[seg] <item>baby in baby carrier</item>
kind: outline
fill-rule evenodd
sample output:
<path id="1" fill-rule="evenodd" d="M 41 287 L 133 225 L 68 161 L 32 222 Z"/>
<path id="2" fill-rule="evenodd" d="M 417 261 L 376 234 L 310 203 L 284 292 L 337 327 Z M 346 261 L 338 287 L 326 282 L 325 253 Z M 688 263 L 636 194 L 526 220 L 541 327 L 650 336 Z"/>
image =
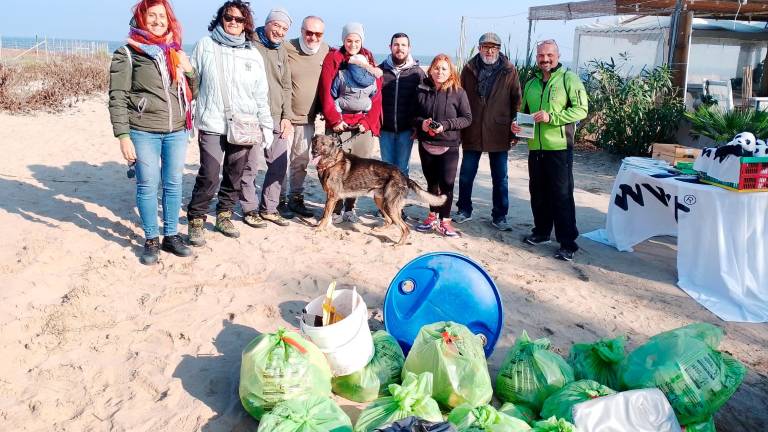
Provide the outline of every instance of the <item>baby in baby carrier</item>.
<path id="1" fill-rule="evenodd" d="M 382 76 L 382 72 L 380 68 L 370 65 L 366 57 L 360 54 L 357 54 L 350 57 L 346 68 L 340 69 L 332 84 L 331 91 L 331 95 L 334 99 L 336 110 L 343 114 L 353 114 L 371 111 L 372 103 L 371 98 L 377 93 L 376 83 L 376 79 Z"/>

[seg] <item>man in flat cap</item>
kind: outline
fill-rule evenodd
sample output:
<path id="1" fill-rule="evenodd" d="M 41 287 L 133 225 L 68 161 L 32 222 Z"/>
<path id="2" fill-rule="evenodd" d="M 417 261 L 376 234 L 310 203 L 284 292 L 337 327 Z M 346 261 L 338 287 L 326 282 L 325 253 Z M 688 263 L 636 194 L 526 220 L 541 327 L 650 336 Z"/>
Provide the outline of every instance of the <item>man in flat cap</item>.
<path id="1" fill-rule="evenodd" d="M 479 40 L 479 53 L 469 60 L 461 74 L 461 83 L 469 99 L 472 115 L 472 124 L 461 131 L 463 156 L 459 176 L 459 195 L 457 203 L 458 210 L 452 219 L 457 223 L 463 223 L 472 219 L 472 191 L 481 155 L 488 152 L 492 181 L 492 201 L 491 224 L 499 230 L 508 231 L 511 227 L 506 220 L 509 206 L 508 189 L 508 153 L 512 145 L 516 144 L 516 139 L 510 128 L 521 103 L 521 91 L 517 70 L 507 57 L 500 52 L 501 40 L 496 33 L 484 33 Z"/>

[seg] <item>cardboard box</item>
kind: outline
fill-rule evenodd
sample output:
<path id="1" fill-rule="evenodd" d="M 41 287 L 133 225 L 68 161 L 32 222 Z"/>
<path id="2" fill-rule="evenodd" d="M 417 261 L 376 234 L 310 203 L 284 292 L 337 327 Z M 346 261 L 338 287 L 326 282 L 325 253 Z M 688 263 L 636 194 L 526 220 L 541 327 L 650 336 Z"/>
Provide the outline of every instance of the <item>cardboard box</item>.
<path id="1" fill-rule="evenodd" d="M 667 161 L 670 165 L 675 166 L 677 162 L 693 162 L 701 153 L 701 149 L 693 148 L 675 144 L 652 143 L 652 158 Z"/>

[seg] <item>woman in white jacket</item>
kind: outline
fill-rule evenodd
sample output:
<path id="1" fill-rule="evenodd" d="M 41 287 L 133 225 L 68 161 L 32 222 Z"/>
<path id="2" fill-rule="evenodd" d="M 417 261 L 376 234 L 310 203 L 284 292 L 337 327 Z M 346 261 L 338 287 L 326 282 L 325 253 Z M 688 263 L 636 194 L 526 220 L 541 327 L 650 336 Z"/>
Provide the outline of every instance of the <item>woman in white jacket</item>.
<path id="1" fill-rule="evenodd" d="M 227 141 L 227 124 L 224 106 L 223 92 L 228 92 L 232 113 L 256 116 L 261 124 L 264 137 L 264 146 L 269 146 L 273 138 L 273 122 L 268 103 L 268 87 L 263 58 L 257 49 L 251 45 L 254 35 L 253 19 L 247 2 L 236 0 L 225 2 L 218 10 L 208 29 L 211 33 L 198 42 L 192 54 L 192 63 L 199 76 L 199 90 L 195 112 L 195 125 L 199 130 L 200 166 L 190 202 L 187 209 L 189 242 L 194 246 L 204 245 L 204 226 L 210 203 L 219 185 L 219 176 L 223 166 L 223 177 L 218 192 L 215 229 L 228 237 L 239 237 L 239 232 L 231 221 L 232 211 L 239 198 L 242 173 L 250 151 L 261 151 L 260 145 L 248 146 L 232 144 Z M 221 53 L 221 69 L 217 68 L 216 51 L 218 45 Z"/>

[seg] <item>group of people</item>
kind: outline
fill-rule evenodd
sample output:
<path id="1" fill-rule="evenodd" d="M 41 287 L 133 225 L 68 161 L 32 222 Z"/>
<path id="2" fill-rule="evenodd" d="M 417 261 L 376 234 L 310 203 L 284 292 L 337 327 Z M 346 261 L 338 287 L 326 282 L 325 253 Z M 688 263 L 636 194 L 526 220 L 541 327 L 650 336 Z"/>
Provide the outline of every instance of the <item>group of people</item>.
<path id="1" fill-rule="evenodd" d="M 272 223 L 285 227 L 293 215 L 312 216 L 313 212 L 305 206 L 303 193 L 313 135 L 323 132 L 336 135 L 346 151 L 361 157 L 372 157 L 377 136 L 382 160 L 398 167 L 407 176 L 414 139 L 430 193 L 447 195 L 446 204 L 432 208 L 416 229 L 423 232 L 435 231 L 451 238 L 459 235 L 453 225 L 472 220 L 472 190 L 482 153 L 489 154 L 492 182 L 492 225 L 499 230 L 512 230 L 508 222 L 508 153 L 521 130 L 514 120 L 518 111 L 532 114 L 536 124 L 534 137 L 528 140 L 531 203 L 535 227 L 523 241 L 534 246 L 549 242 L 553 227 L 560 247 L 554 257 L 570 261 L 578 248 L 572 173 L 574 123 L 587 116 L 587 96 L 578 75 L 561 67 L 556 41 L 548 40 L 537 43 L 537 74 L 521 87 L 515 66 L 500 52 L 501 38 L 490 32 L 479 38 L 479 52 L 458 72 L 448 55 L 438 54 L 425 71 L 410 54 L 411 42 L 406 33 L 395 33 L 390 39 L 390 55 L 379 65 L 365 45 L 364 26 L 354 22 L 343 26 L 341 47 L 333 48 L 323 41 L 326 26 L 320 17 L 310 15 L 302 20 L 299 38 L 285 41 L 294 20 L 284 8 L 271 9 L 263 26 L 256 27 L 248 2 L 231 0 L 220 6 L 208 28 L 210 33 L 198 42 L 189 58 L 182 49 L 181 26 L 167 0 L 140 0 L 134 7 L 127 44 L 114 53 L 110 70 L 109 108 L 112 124 L 124 158 L 136 167 L 137 203 L 146 239 L 140 261 L 148 265 L 157 263 L 160 250 L 180 256 L 191 256 L 190 246 L 205 244 L 204 225 L 211 201 L 217 196 L 215 230 L 230 238 L 241 235 L 231 218 L 239 202 L 245 224 L 258 229 Z M 187 211 L 188 243 L 178 234 L 182 176 L 187 144 L 193 127 L 197 129 L 201 163 Z M 334 221 L 358 222 L 354 197 L 338 202 Z M 232 140 L 232 129 L 237 120 L 250 125 L 250 142 Z M 162 243 L 157 218 L 158 184 L 162 184 Z M 457 170 L 459 174 L 458 211 L 450 213 Z M 315 121 L 322 114 L 327 130 L 315 132 Z M 260 192 L 255 183 L 257 171 L 266 169 Z"/>

